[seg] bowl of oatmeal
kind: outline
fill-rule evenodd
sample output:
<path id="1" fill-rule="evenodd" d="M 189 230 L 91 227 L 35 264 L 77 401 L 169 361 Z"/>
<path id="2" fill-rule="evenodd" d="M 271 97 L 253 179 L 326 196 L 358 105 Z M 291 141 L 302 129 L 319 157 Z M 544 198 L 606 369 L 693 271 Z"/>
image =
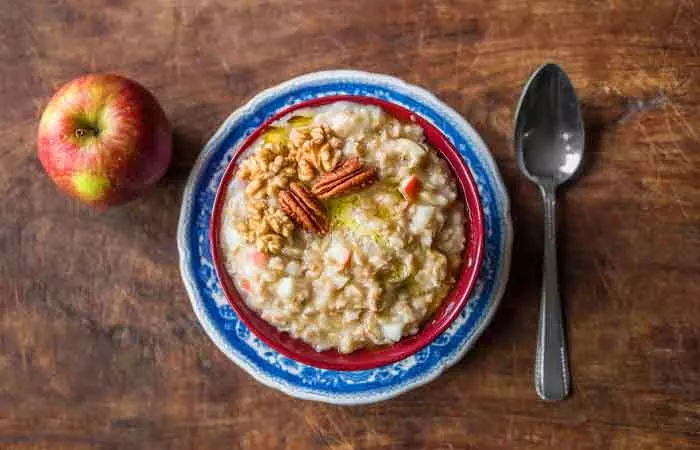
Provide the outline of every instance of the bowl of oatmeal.
<path id="1" fill-rule="evenodd" d="M 434 125 L 404 107 L 375 98 L 360 96 L 331 96 L 296 104 L 271 117 L 244 142 L 227 167 L 216 196 L 211 222 L 211 244 L 215 268 L 225 294 L 238 316 L 258 338 L 285 356 L 315 367 L 337 370 L 364 370 L 399 361 L 419 351 L 440 335 L 463 309 L 475 284 L 483 253 L 483 222 L 477 187 L 465 163 L 451 144 Z"/>

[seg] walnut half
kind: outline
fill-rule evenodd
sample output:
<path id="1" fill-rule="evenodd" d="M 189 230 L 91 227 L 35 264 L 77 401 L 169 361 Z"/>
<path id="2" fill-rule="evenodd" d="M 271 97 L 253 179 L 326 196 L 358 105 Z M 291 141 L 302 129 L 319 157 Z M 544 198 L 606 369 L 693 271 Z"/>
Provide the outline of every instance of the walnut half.
<path id="1" fill-rule="evenodd" d="M 257 150 L 255 154 L 244 161 L 239 168 L 238 177 L 242 180 L 248 182 L 246 193 L 249 198 L 262 199 L 266 196 L 274 198 L 280 190 L 284 189 L 290 181 L 296 178 L 297 170 L 297 161 L 289 155 L 289 149 L 287 145 L 278 143 L 265 143 Z"/>
<path id="2" fill-rule="evenodd" d="M 247 208 L 247 218 L 243 221 L 237 222 L 236 227 L 244 236 L 249 243 L 254 243 L 259 251 L 269 253 L 275 254 L 280 252 L 286 238 L 290 237 L 294 227 L 294 225 L 286 214 L 277 208 L 267 206 L 263 203 L 254 201 L 249 198 Z"/>
<path id="3" fill-rule="evenodd" d="M 290 153 L 296 160 L 298 164 L 298 176 L 301 181 L 309 182 L 319 173 L 324 173 L 332 171 L 339 164 L 342 154 L 343 140 L 336 136 L 330 128 L 326 125 L 304 127 L 293 129 L 290 133 L 290 143 L 291 149 Z"/>

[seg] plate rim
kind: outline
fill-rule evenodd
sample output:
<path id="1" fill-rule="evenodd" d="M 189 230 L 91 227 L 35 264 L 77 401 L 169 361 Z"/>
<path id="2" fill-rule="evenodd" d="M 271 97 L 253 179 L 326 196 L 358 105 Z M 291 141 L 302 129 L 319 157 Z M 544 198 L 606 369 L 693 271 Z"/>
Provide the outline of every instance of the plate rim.
<path id="1" fill-rule="evenodd" d="M 191 169 L 183 191 L 177 231 L 177 241 L 180 275 L 197 319 L 209 338 L 224 355 L 260 383 L 292 397 L 342 405 L 365 404 L 374 403 L 390 399 L 433 381 L 463 358 L 474 345 L 491 321 L 501 301 L 510 273 L 513 233 L 513 228 L 510 210 L 510 200 L 497 165 L 487 145 L 473 127 L 458 113 L 428 90 L 393 76 L 365 71 L 344 70 L 324 70 L 303 74 L 262 90 L 228 115 L 204 146 Z M 498 198 L 503 209 L 501 220 L 503 226 L 504 246 L 501 260 L 502 270 L 501 279 L 492 293 L 493 300 L 472 335 L 454 355 L 438 362 L 432 372 L 423 377 L 395 389 L 364 396 L 353 395 L 333 397 L 296 388 L 279 382 L 243 359 L 239 359 L 224 347 L 231 346 L 219 337 L 220 333 L 210 322 L 203 308 L 196 299 L 198 295 L 190 283 L 187 265 L 191 253 L 187 245 L 187 233 L 190 223 L 188 215 L 191 210 L 191 197 L 199 174 L 209 155 L 225 137 L 233 122 L 246 113 L 254 110 L 262 101 L 275 94 L 296 85 L 316 81 L 325 78 L 361 78 L 404 89 L 409 95 L 426 100 L 439 108 L 441 114 L 447 117 L 474 142 L 478 150 L 486 150 L 481 159 L 493 176 L 493 180 L 499 194 L 504 193 Z"/>

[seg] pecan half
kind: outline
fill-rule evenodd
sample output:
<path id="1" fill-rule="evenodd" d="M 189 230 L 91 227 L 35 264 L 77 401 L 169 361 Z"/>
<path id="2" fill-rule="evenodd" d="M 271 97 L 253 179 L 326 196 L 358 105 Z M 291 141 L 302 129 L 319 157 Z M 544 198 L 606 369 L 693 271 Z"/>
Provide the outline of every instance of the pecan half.
<path id="1" fill-rule="evenodd" d="M 375 168 L 371 167 L 363 166 L 359 159 L 354 158 L 344 162 L 334 170 L 319 177 L 313 186 L 311 192 L 321 199 L 326 199 L 345 194 L 351 191 L 357 190 L 368 186 L 375 182 L 377 178 L 377 172 Z"/>
<path id="2" fill-rule="evenodd" d="M 307 232 L 327 233 L 329 228 L 325 209 L 319 201 L 303 184 L 297 183 L 291 183 L 288 189 L 280 192 L 278 196 L 278 202 L 281 209 L 295 222 L 300 224 Z"/>

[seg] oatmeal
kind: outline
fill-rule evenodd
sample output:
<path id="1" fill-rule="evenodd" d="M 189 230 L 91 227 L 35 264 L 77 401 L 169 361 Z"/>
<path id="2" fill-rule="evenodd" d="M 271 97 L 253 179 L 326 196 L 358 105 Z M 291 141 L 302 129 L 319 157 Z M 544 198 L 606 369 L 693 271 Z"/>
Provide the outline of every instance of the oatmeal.
<path id="1" fill-rule="evenodd" d="M 465 242 L 466 207 L 458 195 L 458 184 L 446 163 L 425 143 L 422 128 L 412 123 L 402 123 L 378 107 L 338 101 L 330 105 L 298 110 L 272 124 L 241 158 L 240 166 L 226 194 L 223 218 L 222 239 L 226 267 L 246 303 L 272 325 L 312 345 L 318 351 L 334 348 L 345 354 L 364 347 L 390 344 L 416 332 L 447 296 L 460 269 Z"/>

